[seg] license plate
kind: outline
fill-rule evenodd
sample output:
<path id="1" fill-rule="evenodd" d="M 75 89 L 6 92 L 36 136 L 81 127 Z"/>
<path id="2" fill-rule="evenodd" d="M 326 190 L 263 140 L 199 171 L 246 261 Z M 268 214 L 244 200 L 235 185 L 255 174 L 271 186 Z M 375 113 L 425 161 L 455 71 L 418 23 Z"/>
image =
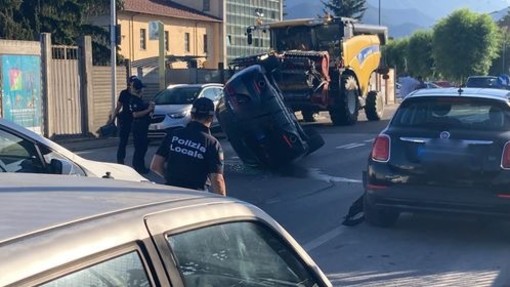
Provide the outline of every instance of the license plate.
<path id="1" fill-rule="evenodd" d="M 150 125 L 149 128 L 149 130 L 159 130 L 159 125 Z"/>

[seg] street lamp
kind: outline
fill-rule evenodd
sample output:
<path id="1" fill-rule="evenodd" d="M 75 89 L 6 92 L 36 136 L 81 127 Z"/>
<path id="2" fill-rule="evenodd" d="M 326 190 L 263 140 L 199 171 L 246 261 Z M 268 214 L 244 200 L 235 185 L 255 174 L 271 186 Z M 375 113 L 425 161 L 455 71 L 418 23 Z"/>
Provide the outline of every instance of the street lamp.
<path id="1" fill-rule="evenodd" d="M 379 0 L 378 3 L 378 24 L 381 25 L 381 0 Z"/>
<path id="2" fill-rule="evenodd" d="M 507 25 L 504 30 L 504 39 L 503 43 L 502 58 L 502 73 L 505 74 L 506 74 L 506 69 L 505 65 L 506 57 L 506 48 L 508 32 L 509 27 Z"/>
<path id="3" fill-rule="evenodd" d="M 116 66 L 117 59 L 116 50 L 116 0 L 110 0 L 110 15 L 111 19 L 110 32 L 110 37 L 111 59 L 111 63 L 112 83 L 111 81 L 112 86 L 111 91 L 112 117 L 114 116 L 116 104 L 116 82 L 117 84 Z"/>

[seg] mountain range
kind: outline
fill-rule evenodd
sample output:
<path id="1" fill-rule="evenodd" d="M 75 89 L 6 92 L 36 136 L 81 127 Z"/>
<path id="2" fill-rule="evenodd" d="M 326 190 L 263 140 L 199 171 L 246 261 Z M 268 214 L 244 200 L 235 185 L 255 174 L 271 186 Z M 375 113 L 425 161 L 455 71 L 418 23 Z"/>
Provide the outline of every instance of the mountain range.
<path id="1" fill-rule="evenodd" d="M 388 27 L 390 36 L 396 38 L 408 36 L 420 29 L 429 29 L 439 20 L 447 16 L 457 9 L 466 8 L 479 13 L 489 13 L 496 20 L 498 20 L 508 13 L 508 8 L 509 4 L 504 0 L 431 0 L 427 1 L 419 0 L 367 0 L 367 8 L 361 21 L 370 24 L 380 24 Z M 286 6 L 286 19 L 304 18 L 313 17 L 324 14 L 324 5 L 321 0 L 285 0 Z M 381 17 L 379 18 L 379 7 Z"/>

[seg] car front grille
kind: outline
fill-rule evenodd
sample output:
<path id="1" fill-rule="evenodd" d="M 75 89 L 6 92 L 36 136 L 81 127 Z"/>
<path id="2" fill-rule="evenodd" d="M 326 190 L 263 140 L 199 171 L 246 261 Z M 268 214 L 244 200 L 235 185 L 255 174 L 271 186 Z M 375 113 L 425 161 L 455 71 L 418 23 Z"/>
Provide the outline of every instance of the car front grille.
<path id="1" fill-rule="evenodd" d="M 155 123 L 159 123 L 163 121 L 165 117 L 165 115 L 153 115 L 151 118 L 151 124 Z"/>

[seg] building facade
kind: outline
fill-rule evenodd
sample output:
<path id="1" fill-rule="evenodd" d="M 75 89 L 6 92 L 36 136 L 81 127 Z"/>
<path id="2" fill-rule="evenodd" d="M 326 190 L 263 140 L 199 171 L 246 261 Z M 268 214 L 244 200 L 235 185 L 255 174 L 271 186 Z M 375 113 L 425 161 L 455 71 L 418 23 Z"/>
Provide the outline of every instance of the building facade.
<path id="1" fill-rule="evenodd" d="M 158 40 L 149 40 L 149 22 L 154 21 L 160 21 L 164 23 L 165 43 L 165 53 L 170 62 L 169 68 L 188 68 L 188 59 L 196 59 L 197 67 L 202 68 L 217 69 L 220 62 L 226 65 L 234 58 L 265 52 L 270 48 L 270 34 L 260 30 L 253 30 L 253 44 L 248 46 L 246 32 L 247 28 L 258 23 L 268 23 L 283 20 L 283 0 L 136 0 L 125 0 L 123 9 L 117 12 L 118 23 L 121 27 L 121 43 L 119 47 L 119 53 L 134 64 L 141 63 L 145 65 L 152 62 L 156 63 L 159 52 Z M 109 15 L 92 18 L 93 24 L 109 27 Z"/>
<path id="2" fill-rule="evenodd" d="M 130 60 L 134 67 L 156 65 L 159 54 L 159 41 L 151 39 L 151 31 L 150 22 L 159 21 L 163 23 L 164 29 L 164 49 L 168 68 L 188 68 L 190 62 L 194 62 L 198 68 L 216 69 L 219 63 L 224 61 L 225 55 L 223 44 L 223 22 L 221 18 L 206 14 L 198 10 L 171 1 L 161 0 L 125 0 L 123 9 L 117 12 L 117 23 L 120 27 L 120 37 L 119 54 Z M 95 17 L 91 20 L 94 24 L 108 27 L 110 18 L 108 14 L 100 17 Z"/>
<path id="3" fill-rule="evenodd" d="M 253 45 L 247 45 L 246 28 L 256 25 L 258 19 L 264 23 L 268 23 L 283 20 L 283 0 L 174 0 L 174 2 L 184 5 L 202 12 L 213 17 L 223 19 L 223 44 L 225 56 L 224 63 L 228 64 L 233 59 L 237 57 L 256 54 L 267 51 L 270 47 L 270 35 L 260 30 L 255 30 L 253 34 Z"/>
<path id="4" fill-rule="evenodd" d="M 226 32 L 227 62 L 237 57 L 261 53 L 267 51 L 270 47 L 270 37 L 269 32 L 265 32 L 261 30 L 254 30 L 253 35 L 253 41 L 252 45 L 248 45 L 247 41 L 246 32 L 247 28 L 256 24 L 259 19 L 264 23 L 269 23 L 283 20 L 282 0 L 226 0 L 226 16 L 225 20 Z"/>

